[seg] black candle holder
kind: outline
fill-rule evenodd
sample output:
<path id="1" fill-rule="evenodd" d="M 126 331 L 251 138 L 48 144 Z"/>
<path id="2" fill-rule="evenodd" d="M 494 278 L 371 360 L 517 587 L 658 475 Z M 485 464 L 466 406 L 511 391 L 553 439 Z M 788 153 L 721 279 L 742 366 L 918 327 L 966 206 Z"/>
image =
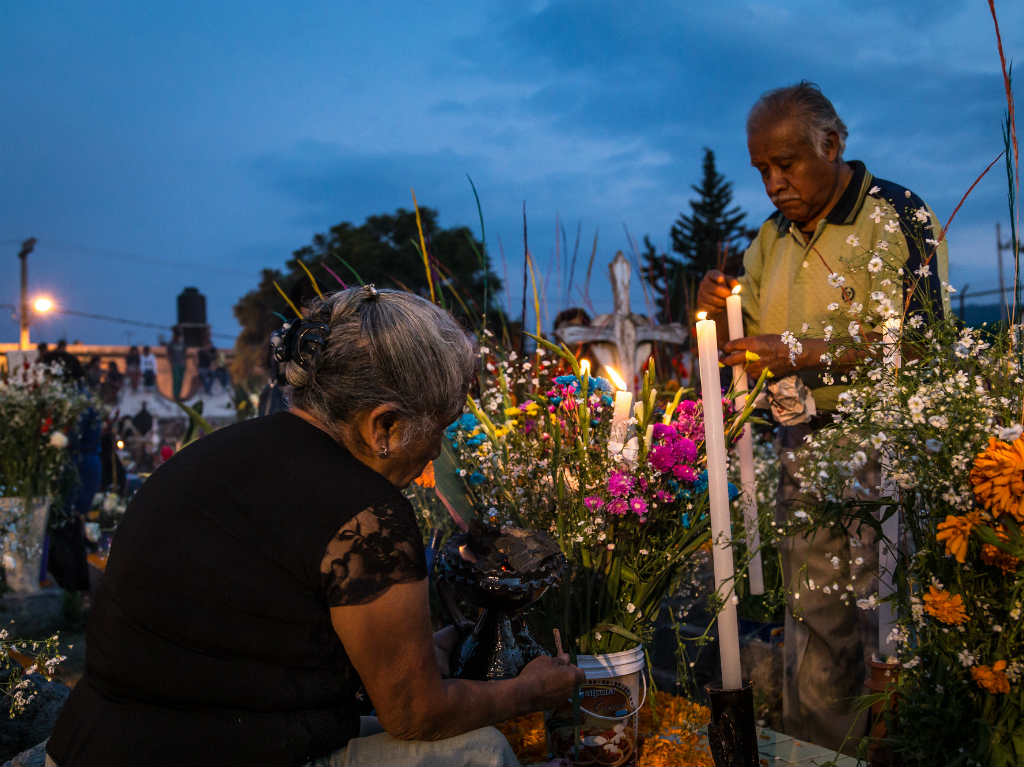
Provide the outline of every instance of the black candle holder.
<path id="1" fill-rule="evenodd" d="M 524 666 L 536 657 L 547 653 L 530 634 L 520 614 L 560 580 L 567 564 L 557 545 L 545 534 L 511 528 L 493 528 L 476 524 L 467 532 L 454 535 L 441 551 L 437 565 L 436 578 L 441 589 L 451 589 L 460 598 L 479 609 L 479 615 L 472 629 L 452 654 L 452 676 L 486 681 L 516 677 Z M 441 591 L 449 610 L 458 624 L 463 620 L 457 605 Z"/>
<path id="2" fill-rule="evenodd" d="M 740 689 L 723 689 L 707 684 L 704 689 L 710 700 L 711 719 L 708 729 L 708 742 L 716 767 L 758 767 L 759 763 L 756 727 L 755 726 L 752 682 L 746 681 Z"/>

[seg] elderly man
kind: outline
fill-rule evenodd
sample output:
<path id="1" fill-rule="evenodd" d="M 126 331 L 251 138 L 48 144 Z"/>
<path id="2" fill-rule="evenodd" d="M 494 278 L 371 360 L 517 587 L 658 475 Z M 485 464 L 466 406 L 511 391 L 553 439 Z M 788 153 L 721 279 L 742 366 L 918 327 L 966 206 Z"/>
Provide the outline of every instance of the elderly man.
<path id="1" fill-rule="evenodd" d="M 734 285 L 741 285 L 747 337 L 724 344 L 724 365 L 743 364 L 747 350 L 760 357 L 747 368 L 754 376 L 767 366 L 776 377 L 773 413 L 778 425 L 776 444 L 782 467 L 776 512 L 777 522 L 784 523 L 795 509 L 799 494 L 792 453 L 812 431 L 828 425 L 842 389 L 822 362 L 829 349 L 827 334 L 846 335 L 850 316 L 883 300 L 900 312 L 909 296 L 912 313 L 922 308 L 923 300 L 947 308 L 948 256 L 937 220 L 921 199 L 900 185 L 873 177 L 861 162 L 843 160 L 847 129 L 830 102 L 814 84 L 804 82 L 765 93 L 752 107 L 746 124 L 751 165 L 760 173 L 766 192 L 777 210 L 765 221 L 744 257 L 744 274 L 737 281 L 713 270 L 705 276 L 698 293 L 698 308 L 719 316 Z M 835 749 L 864 733 L 864 718 L 855 711 L 855 698 L 862 693 L 866 662 L 877 649 L 877 632 L 870 627 L 874 614 L 860 614 L 852 599 L 841 601 L 821 588 L 836 581 L 853 582 L 859 592 L 874 591 L 878 552 L 870 540 L 823 530 L 809 536 L 790 536 L 782 545 L 783 575 L 789 592 L 784 650 L 783 719 L 785 732 Z M 873 476 L 864 476 L 865 487 L 877 488 L 877 466 Z M 875 254 L 885 257 L 868 266 Z"/>

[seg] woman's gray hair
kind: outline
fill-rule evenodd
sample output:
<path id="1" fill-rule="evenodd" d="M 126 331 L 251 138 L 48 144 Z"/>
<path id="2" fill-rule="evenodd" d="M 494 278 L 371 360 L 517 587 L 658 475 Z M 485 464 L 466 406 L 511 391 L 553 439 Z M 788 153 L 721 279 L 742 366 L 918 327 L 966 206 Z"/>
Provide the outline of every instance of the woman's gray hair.
<path id="1" fill-rule="evenodd" d="M 400 416 L 409 421 L 411 436 L 423 436 L 451 422 L 461 413 L 475 369 L 476 345 L 449 313 L 413 293 L 367 286 L 339 291 L 313 303 L 308 319 L 328 326 L 327 343 L 306 370 L 294 361 L 286 364 L 285 377 L 292 390 L 291 403 L 312 414 L 329 427 L 350 422 L 353 416 L 389 402 L 398 406 Z"/>
<path id="2" fill-rule="evenodd" d="M 752 107 L 747 117 L 747 129 L 748 135 L 768 122 L 773 122 L 786 117 L 796 117 L 803 126 L 809 143 L 820 157 L 825 157 L 827 138 L 830 133 L 836 133 L 839 140 L 838 159 L 842 158 L 848 134 L 847 127 L 837 113 L 833 105 L 816 84 L 806 81 L 802 81 L 794 85 L 778 88 L 764 93 Z"/>

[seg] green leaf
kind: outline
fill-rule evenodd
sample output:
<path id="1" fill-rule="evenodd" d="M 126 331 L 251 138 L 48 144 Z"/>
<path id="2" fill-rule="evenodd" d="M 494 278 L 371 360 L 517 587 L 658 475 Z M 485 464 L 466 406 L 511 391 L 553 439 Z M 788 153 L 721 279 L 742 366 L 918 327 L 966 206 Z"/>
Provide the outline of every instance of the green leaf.
<path id="1" fill-rule="evenodd" d="M 606 623 L 602 623 L 595 626 L 595 631 L 607 631 L 640 644 L 644 643 L 642 637 L 620 626 Z"/>
<path id="2" fill-rule="evenodd" d="M 214 429 L 211 424 L 202 417 L 203 402 L 201 400 L 196 403 L 195 408 L 189 406 L 182 402 L 178 401 L 176 403 L 188 416 L 190 420 L 189 426 L 183 438 L 182 443 L 183 446 L 189 444 L 200 437 L 197 433 L 197 429 L 201 429 L 205 434 L 213 433 Z"/>
<path id="3" fill-rule="evenodd" d="M 437 489 L 452 506 L 467 522 L 476 516 L 473 505 L 466 493 L 464 482 L 458 474 L 459 466 L 449 444 L 443 443 L 441 452 L 434 462 L 434 472 Z"/>

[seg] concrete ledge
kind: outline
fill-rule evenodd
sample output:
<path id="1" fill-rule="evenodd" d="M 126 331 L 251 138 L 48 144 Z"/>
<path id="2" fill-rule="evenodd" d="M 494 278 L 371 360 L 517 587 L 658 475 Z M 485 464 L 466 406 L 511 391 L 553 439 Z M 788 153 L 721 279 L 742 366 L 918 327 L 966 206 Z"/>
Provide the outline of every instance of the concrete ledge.
<path id="1" fill-rule="evenodd" d="M 63 625 L 64 599 L 64 591 L 58 587 L 46 587 L 35 593 L 23 594 L 9 592 L 0 597 L 0 625 L 8 629 L 12 636 L 21 637 L 38 638 L 56 631 Z"/>

